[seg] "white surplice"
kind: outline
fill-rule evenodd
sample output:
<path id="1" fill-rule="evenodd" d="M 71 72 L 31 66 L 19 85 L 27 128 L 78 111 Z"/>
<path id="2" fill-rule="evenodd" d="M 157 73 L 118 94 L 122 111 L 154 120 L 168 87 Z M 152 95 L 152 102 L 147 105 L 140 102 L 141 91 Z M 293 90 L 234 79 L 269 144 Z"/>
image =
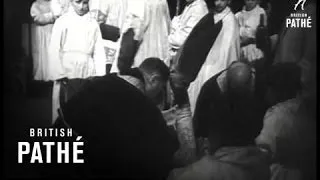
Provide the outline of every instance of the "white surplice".
<path id="1" fill-rule="evenodd" d="M 128 0 L 90 0 L 90 7 L 89 5 L 90 11 L 95 10 L 99 10 L 106 16 L 105 23 L 106 24 L 114 26 L 119 28 L 122 29 L 123 23 L 125 18 L 125 14 L 128 8 Z"/>
<path id="2" fill-rule="evenodd" d="M 95 10 L 99 10 L 106 16 L 105 23 L 106 24 L 117 27 L 121 30 L 123 26 L 125 18 L 126 13 L 128 8 L 128 0 L 91 0 L 90 3 L 90 11 Z M 120 38 L 115 42 L 108 40 L 103 40 L 105 51 L 107 57 L 107 61 L 106 64 L 112 64 L 115 59 L 120 47 Z"/>
<path id="3" fill-rule="evenodd" d="M 69 5 L 69 0 L 36 0 L 32 5 L 30 9 L 30 14 L 34 22 L 31 26 L 31 41 L 32 47 L 33 69 L 33 79 L 38 80 L 48 81 L 48 51 L 52 28 L 57 16 L 59 16 L 67 12 Z"/>
<path id="4" fill-rule="evenodd" d="M 70 5 L 70 0 L 51 0 L 51 8 L 54 14 L 57 15 L 62 15 L 68 12 Z"/>
<path id="5" fill-rule="evenodd" d="M 48 60 L 48 48 L 50 40 L 52 27 L 55 20 L 51 7 L 51 2 L 43 0 L 36 0 L 32 5 L 30 11 L 31 16 L 33 20 L 33 24 L 31 26 L 31 38 L 33 65 L 33 76 L 34 80 L 42 80 L 46 81 L 48 78 L 47 74 Z"/>
<path id="6" fill-rule="evenodd" d="M 129 28 L 133 28 L 135 33 L 134 39 L 139 41 L 140 45 L 138 50 L 135 56 L 134 61 L 133 67 L 137 67 L 147 58 L 151 57 L 155 57 L 159 58 L 163 60 L 167 59 L 168 55 L 169 47 L 168 37 L 170 28 L 170 17 L 168 5 L 166 0 L 140 0 L 132 1 L 128 0 L 128 7 L 125 18 L 122 30 L 122 34 L 126 32 Z M 111 72 L 118 72 L 117 61 L 117 57 L 112 65 Z M 121 42 L 121 36 L 120 39 Z"/>
<path id="7" fill-rule="evenodd" d="M 260 20 L 260 15 L 261 13 L 264 17 L 264 26 L 267 26 L 267 16 L 265 10 L 258 5 L 255 8 L 250 11 L 247 11 L 244 9 L 235 15 L 237 19 L 240 26 L 240 37 L 247 38 L 255 38 L 257 27 L 259 26 Z M 248 44 L 250 45 L 243 46 L 241 49 L 241 55 L 242 57 L 250 62 L 259 59 L 263 57 L 263 52 L 255 46 L 257 45 L 255 44 Z"/>
<path id="8" fill-rule="evenodd" d="M 49 79 L 55 81 L 53 89 L 53 122 L 57 117 L 57 110 L 59 107 L 59 101 L 60 83 L 55 80 L 63 78 L 73 79 L 74 78 L 86 78 L 96 76 L 104 76 L 106 72 L 105 62 L 106 64 L 106 58 L 103 47 L 101 34 L 99 26 L 97 22 L 87 14 L 82 16 L 77 15 L 71 7 L 68 12 L 57 19 L 53 27 L 49 50 Z"/>
<path id="9" fill-rule="evenodd" d="M 205 1 L 203 0 L 196 0 L 186 6 L 183 11 L 182 14 L 173 18 L 171 24 L 171 28 L 169 38 L 170 47 L 170 51 L 171 57 L 175 55 L 177 50 L 182 46 L 194 27 L 201 19 L 203 17 L 208 13 L 208 9 Z"/>
<path id="10" fill-rule="evenodd" d="M 209 52 L 207 57 L 198 74 L 196 79 L 191 83 L 188 89 L 189 98 L 191 107 L 192 113 L 194 113 L 195 105 L 200 91 L 204 83 L 210 78 L 225 69 L 234 61 L 239 60 L 240 54 L 240 45 L 239 28 L 238 24 L 234 15 L 231 11 L 229 7 L 226 7 L 222 12 L 214 15 L 214 19 L 215 23 L 221 20 L 223 24 L 221 30 L 218 35 L 212 47 Z"/>

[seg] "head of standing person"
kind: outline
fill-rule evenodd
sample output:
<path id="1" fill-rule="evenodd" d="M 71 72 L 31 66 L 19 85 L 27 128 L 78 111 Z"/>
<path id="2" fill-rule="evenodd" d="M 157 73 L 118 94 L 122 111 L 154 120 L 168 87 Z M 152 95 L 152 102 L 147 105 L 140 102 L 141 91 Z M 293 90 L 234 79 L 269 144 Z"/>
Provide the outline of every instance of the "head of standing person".
<path id="1" fill-rule="evenodd" d="M 245 9 L 246 11 L 250 11 L 256 7 L 259 3 L 259 0 L 244 0 L 245 4 Z"/>
<path id="2" fill-rule="evenodd" d="M 231 0 L 215 0 L 214 3 L 215 6 L 214 11 L 217 13 L 221 13 L 224 9 L 225 11 L 225 9 L 231 2 Z"/>
<path id="3" fill-rule="evenodd" d="M 88 13 L 89 11 L 89 0 L 70 0 L 71 4 L 71 5 L 76 13 L 80 16 L 82 16 Z"/>
<path id="4" fill-rule="evenodd" d="M 151 57 L 144 60 L 139 67 L 139 69 L 141 72 L 144 78 L 145 86 L 145 92 L 148 97 L 153 99 L 154 98 L 159 94 L 166 84 L 168 80 L 169 76 L 169 69 L 165 64 L 163 61 L 158 58 Z"/>

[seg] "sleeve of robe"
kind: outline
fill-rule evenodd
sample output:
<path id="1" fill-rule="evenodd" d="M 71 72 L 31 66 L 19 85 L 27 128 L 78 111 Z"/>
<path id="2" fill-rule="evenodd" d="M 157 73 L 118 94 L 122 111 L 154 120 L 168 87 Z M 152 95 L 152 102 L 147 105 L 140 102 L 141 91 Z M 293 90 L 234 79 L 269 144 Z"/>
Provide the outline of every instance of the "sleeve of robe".
<path id="1" fill-rule="evenodd" d="M 62 42 L 63 44 L 63 39 L 65 34 L 63 26 L 63 21 L 60 20 L 62 19 L 57 19 L 57 20 L 54 25 L 52 30 L 51 41 L 50 41 L 48 53 L 49 53 L 48 66 L 48 76 L 49 80 L 57 80 L 66 77 L 63 66 L 61 60 L 60 56 L 61 46 Z"/>
<path id="2" fill-rule="evenodd" d="M 54 23 L 55 19 L 53 13 L 51 12 L 46 12 L 48 13 L 41 12 L 41 8 L 40 10 L 38 3 L 36 2 L 32 4 L 30 11 L 31 16 L 33 19 L 33 21 L 37 24 L 42 25 L 51 24 L 49 23 Z"/>
<path id="3" fill-rule="evenodd" d="M 106 70 L 105 65 L 108 64 L 106 56 L 104 49 L 103 42 L 100 29 L 97 23 L 96 32 L 96 42 L 94 48 L 94 52 L 93 57 L 95 65 L 96 72 L 96 76 L 102 76 L 106 74 Z"/>
<path id="4" fill-rule="evenodd" d="M 189 15 L 187 23 L 185 25 L 181 24 L 180 25 L 178 20 L 177 22 L 177 17 L 174 18 L 173 23 L 173 27 L 177 27 L 172 29 L 173 31 L 169 36 L 169 42 L 171 46 L 176 47 L 181 47 L 183 43 L 184 43 L 188 36 L 191 32 L 193 28 L 200 20 L 204 15 L 208 13 L 208 9 L 202 6 L 198 5 L 194 7 L 193 8 Z"/>
<path id="5" fill-rule="evenodd" d="M 146 28 L 146 23 L 149 19 L 145 16 L 145 11 L 146 9 L 145 4 L 138 4 L 144 2 L 142 1 L 138 1 L 137 5 L 141 5 L 138 7 L 139 6 L 131 7 L 134 5 L 129 6 L 128 12 L 126 14 L 126 18 L 124 22 L 123 27 L 121 31 L 122 37 L 117 66 L 121 72 L 125 71 L 133 65 L 135 56 L 140 42 L 141 42 L 144 32 Z"/>
<path id="6" fill-rule="evenodd" d="M 123 26 L 122 33 L 124 33 L 130 29 L 131 27 L 134 31 L 134 35 L 135 33 L 134 39 L 140 41 L 141 41 L 145 30 L 147 26 L 146 26 L 148 19 L 148 18 L 146 15 L 146 3 L 143 1 L 145 0 L 139 0 L 135 2 L 130 2 L 129 0 L 128 8 Z M 135 4 L 130 4 L 130 3 L 134 3 Z"/>

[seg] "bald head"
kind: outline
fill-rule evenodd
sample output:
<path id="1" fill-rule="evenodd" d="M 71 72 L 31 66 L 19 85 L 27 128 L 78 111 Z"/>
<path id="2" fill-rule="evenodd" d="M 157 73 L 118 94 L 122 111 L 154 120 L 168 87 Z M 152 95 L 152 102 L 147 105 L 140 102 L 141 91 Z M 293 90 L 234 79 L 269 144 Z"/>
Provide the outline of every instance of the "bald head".
<path id="1" fill-rule="evenodd" d="M 252 78 L 251 67 L 248 65 L 244 63 L 240 62 L 236 62 L 232 64 L 231 64 L 228 70 L 227 71 L 227 81 L 228 87 L 227 87 L 229 92 L 238 93 L 244 93 L 251 92 L 253 84 L 252 82 Z"/>

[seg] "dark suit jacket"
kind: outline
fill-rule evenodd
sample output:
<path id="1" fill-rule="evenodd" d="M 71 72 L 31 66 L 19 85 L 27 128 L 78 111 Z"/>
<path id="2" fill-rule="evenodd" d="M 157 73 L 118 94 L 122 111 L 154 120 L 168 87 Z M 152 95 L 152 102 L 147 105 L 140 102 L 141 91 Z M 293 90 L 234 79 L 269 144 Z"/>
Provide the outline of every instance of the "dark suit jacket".
<path id="1" fill-rule="evenodd" d="M 67 102 L 63 108 L 63 112 L 65 120 L 69 126 L 85 139 L 85 169 L 89 169 L 93 175 L 100 177 L 147 177 L 153 179 L 159 177 L 166 177 L 172 167 L 172 158 L 179 145 L 175 135 L 170 132 L 160 111 L 153 102 L 134 86 L 114 74 L 110 74 L 103 77 L 96 77 L 88 83 Z"/>
<path id="2" fill-rule="evenodd" d="M 222 71 L 208 80 L 203 86 L 198 97 L 194 116 L 193 120 L 195 133 L 195 137 L 203 137 L 216 136 L 213 138 L 219 137 L 220 142 L 220 146 L 239 146 L 252 144 L 254 143 L 254 139 L 260 132 L 262 128 L 264 115 L 266 109 L 259 93 L 255 93 L 251 98 L 245 98 L 235 99 L 229 96 L 226 92 L 222 92 L 217 82 L 217 78 L 225 71 Z"/>

